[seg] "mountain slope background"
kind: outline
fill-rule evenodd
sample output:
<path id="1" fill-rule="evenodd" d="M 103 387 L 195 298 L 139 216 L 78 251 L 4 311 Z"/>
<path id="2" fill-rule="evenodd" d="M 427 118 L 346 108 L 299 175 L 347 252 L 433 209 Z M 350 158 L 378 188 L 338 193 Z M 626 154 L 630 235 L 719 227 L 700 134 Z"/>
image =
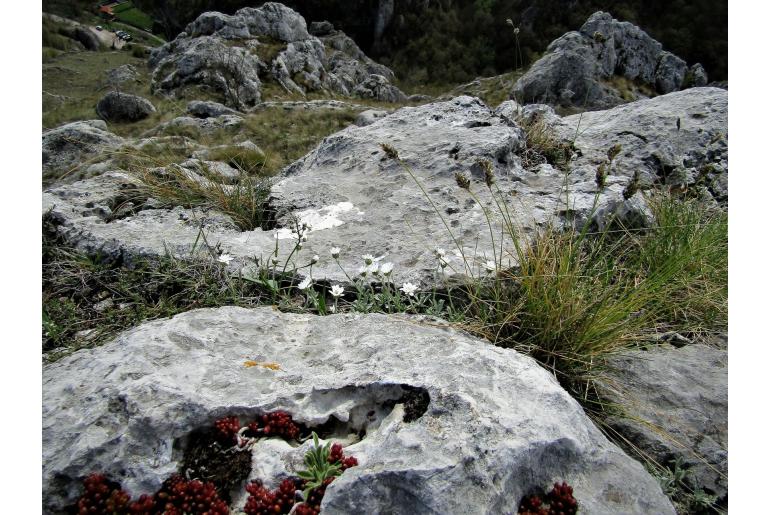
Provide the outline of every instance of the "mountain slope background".
<path id="1" fill-rule="evenodd" d="M 690 65 L 699 62 L 705 66 L 711 80 L 727 80 L 727 30 L 728 2 L 723 0 L 401 0 L 362 0 L 355 2 L 344 0 L 284 0 L 285 4 L 297 10 L 309 21 L 328 20 L 352 37 L 370 57 L 392 68 L 404 84 L 455 83 L 470 80 L 478 76 L 491 76 L 513 69 L 517 63 L 513 30 L 505 22 L 509 18 L 520 28 L 519 41 L 523 66 L 532 63 L 551 41 L 568 31 L 578 29 L 591 13 L 600 10 L 608 11 L 616 18 L 638 25 L 663 44 L 665 49 L 684 58 Z M 138 0 L 134 2 L 158 21 L 156 31 L 162 30 L 167 38 L 173 38 L 191 21 L 202 12 L 213 10 L 231 13 L 244 6 L 256 6 L 263 3 L 245 0 Z M 58 0 L 43 1 L 44 6 Z"/>

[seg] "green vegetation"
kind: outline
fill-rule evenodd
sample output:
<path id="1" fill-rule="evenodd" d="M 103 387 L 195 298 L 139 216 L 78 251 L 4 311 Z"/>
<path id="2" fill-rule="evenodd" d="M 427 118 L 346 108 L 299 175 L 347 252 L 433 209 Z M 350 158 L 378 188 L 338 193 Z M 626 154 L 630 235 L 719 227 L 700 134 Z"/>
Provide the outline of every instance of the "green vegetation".
<path id="1" fill-rule="evenodd" d="M 199 169 L 199 174 L 193 173 L 174 164 L 163 168 L 141 168 L 133 171 L 138 180 L 137 189 L 137 197 L 142 198 L 151 197 L 169 206 L 213 208 L 228 215 L 242 230 L 251 230 L 268 225 L 270 214 L 267 205 L 270 189 L 269 180 L 241 172 L 237 180 L 232 184 L 222 184 L 222 178 L 214 174 L 203 164 Z"/>
<path id="2" fill-rule="evenodd" d="M 181 258 L 168 255 L 156 260 L 139 260 L 129 269 L 118 263 L 106 263 L 99 255 L 91 256 L 64 246 L 44 230 L 43 249 L 43 351 L 48 352 L 48 360 L 57 359 L 80 348 L 98 345 L 121 331 L 134 326 L 143 321 L 166 317 L 195 308 L 234 305 L 248 307 L 268 303 L 270 297 L 254 283 L 229 279 L 221 263 L 211 258 L 206 249 Z"/>
<path id="3" fill-rule="evenodd" d="M 146 31 L 152 31 L 153 25 L 153 19 L 135 6 L 132 2 L 128 1 L 120 4 L 113 8 L 113 12 L 118 20 L 125 23 Z"/>
<path id="4" fill-rule="evenodd" d="M 249 175 L 259 175 L 264 171 L 266 162 L 266 157 L 264 153 L 259 150 L 235 145 L 219 147 L 211 149 L 208 154 L 208 160 L 224 162 L 237 169 Z"/>

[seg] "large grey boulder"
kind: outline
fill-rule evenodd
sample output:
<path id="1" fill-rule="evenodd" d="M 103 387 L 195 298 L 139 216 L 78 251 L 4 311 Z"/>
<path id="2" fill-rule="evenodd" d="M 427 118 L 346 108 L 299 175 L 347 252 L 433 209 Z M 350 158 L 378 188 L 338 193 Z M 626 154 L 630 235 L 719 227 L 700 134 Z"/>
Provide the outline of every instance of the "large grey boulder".
<path id="1" fill-rule="evenodd" d="M 620 408 L 621 412 L 605 421 L 626 440 L 649 458 L 662 465 L 669 465 L 678 458 L 681 467 L 689 471 L 685 482 L 694 490 L 700 488 L 724 501 L 728 491 L 728 358 L 727 351 L 700 344 L 690 344 L 678 349 L 670 345 L 660 345 L 645 351 L 632 351 L 611 360 L 605 376 L 599 383 L 600 395 Z"/>
<path id="2" fill-rule="evenodd" d="M 122 138 L 108 131 L 106 123 L 102 120 L 88 120 L 69 123 L 42 133 L 42 161 L 44 175 L 54 174 L 59 175 L 69 171 L 93 157 L 103 152 L 119 147 L 123 142 Z"/>
<path id="3" fill-rule="evenodd" d="M 140 80 L 140 75 L 136 68 L 130 64 L 125 64 L 109 70 L 107 76 L 107 84 L 115 89 L 128 83 L 138 83 Z"/>
<path id="4" fill-rule="evenodd" d="M 309 33 L 304 19 L 296 12 L 281 4 L 269 2 L 258 8 L 244 8 L 231 15 L 214 12 L 204 13 L 191 23 L 176 39 L 153 51 L 149 63 L 153 70 L 153 88 L 181 95 L 185 85 L 198 84 L 220 92 L 228 105 L 240 109 L 250 108 L 261 102 L 262 81 L 274 81 L 288 92 L 303 96 L 310 91 L 326 91 L 351 96 L 355 88 L 375 75 L 384 76 L 388 84 L 375 90 L 374 97 L 386 101 L 391 98 L 400 98 L 403 94 L 389 83 L 393 80 L 393 72 L 365 56 L 352 39 L 338 31 L 330 31 L 321 39 Z"/>
<path id="5" fill-rule="evenodd" d="M 157 111 L 150 101 L 140 96 L 115 91 L 111 91 L 99 100 L 96 106 L 97 114 L 105 120 L 115 122 L 134 122 L 146 118 Z"/>
<path id="6" fill-rule="evenodd" d="M 152 90 L 167 93 L 178 93 L 187 85 L 201 85 L 221 94 L 229 105 L 238 109 L 243 109 L 253 106 L 261 100 L 259 69 L 263 64 L 258 57 L 246 48 L 228 45 L 224 39 L 208 36 L 189 38 L 182 33 L 174 40 L 152 52 L 149 63 L 153 69 L 152 80 Z"/>
<path id="7" fill-rule="evenodd" d="M 495 256 L 486 214 L 490 212 L 494 235 L 502 232 L 499 208 L 486 186 L 482 161 L 491 161 L 496 183 L 493 192 L 501 196 L 525 238 L 547 224 L 587 223 L 594 209 L 597 224 L 621 212 L 637 219 L 646 212 L 641 193 L 625 201 L 622 193 L 637 170 L 643 190 L 684 180 L 720 201 L 727 200 L 727 92 L 713 87 L 682 91 L 608 110 L 561 118 L 546 106 L 525 106 L 521 116 L 543 116 L 558 139 L 575 142 L 576 152 L 566 171 L 547 163 L 524 167 L 525 137 L 523 130 L 503 112 L 495 113 L 476 98 L 466 97 L 415 107 L 403 108 L 364 127 L 352 126 L 324 139 L 316 149 L 284 170 L 274 183 L 269 207 L 276 212 L 277 227 L 241 232 L 216 226 L 207 229 L 207 240 L 235 257 L 230 268 L 249 273 L 253 256 L 268 262 L 277 242 L 280 263 L 291 254 L 296 242 L 292 230 L 297 219 L 312 226 L 301 252 L 292 256 L 298 266 L 307 264 L 315 253 L 320 258 L 313 268 L 314 279 L 347 282 L 347 277 L 330 254 L 331 247 L 341 248 L 340 263 L 349 275 L 355 275 L 363 263 L 360 255 L 373 254 L 378 264 L 393 262 L 393 281 L 408 281 L 429 287 L 455 276 L 485 274 L 485 263 Z M 100 249 L 103 256 L 123 259 L 164 254 L 168 249 L 179 255 L 189 255 L 200 228 L 201 213 L 179 207 L 172 210 L 152 209 L 119 219 L 94 217 L 93 205 L 111 206 L 132 181 L 124 174 L 108 174 L 100 178 L 46 191 L 43 195 L 43 207 L 54 215 L 61 237 L 84 250 Z M 622 144 L 622 150 L 609 169 L 606 187 L 597 194 L 596 171 L 613 145 Z M 379 143 L 395 146 L 408 168 L 388 158 Z M 446 248 L 450 265 L 440 274 L 434 248 Z M 456 185 L 455 173 L 466 174 L 476 199 Z M 516 255 L 509 238 L 504 243 L 508 255 Z M 79 191 L 92 191 L 86 199 Z M 506 257 L 502 265 L 515 264 Z"/>
<path id="8" fill-rule="evenodd" d="M 321 511 L 332 514 L 382 513 L 421 514 L 446 513 L 488 514 L 515 513 L 522 496 L 563 479 L 572 484 L 582 514 L 674 514 L 673 508 L 655 480 L 637 463 L 608 441 L 554 378 L 529 357 L 485 343 L 436 320 L 395 316 L 350 314 L 325 317 L 280 313 L 270 308 L 248 309 L 227 307 L 195 311 L 139 326 L 98 349 L 81 351 L 43 368 L 43 504 L 46 510 L 56 511 L 77 498 L 81 477 L 97 469 L 120 481 L 134 496 L 155 491 L 178 467 L 188 434 L 228 415 L 251 417 L 267 411 L 284 410 L 312 429 L 336 418 L 337 422 L 325 437 L 346 443 L 345 453 L 356 456 L 360 464 L 344 473 L 327 489 Z M 295 473 L 310 442 L 296 448 L 275 438 L 260 441 L 253 449 L 254 474 L 273 486 L 282 477 Z M 277 363 L 278 369 L 243 366 L 246 360 Z M 406 398 L 423 399 L 427 405 L 405 408 Z"/>
<path id="9" fill-rule="evenodd" d="M 638 85 L 643 85 L 652 91 L 663 94 L 679 90 L 683 86 L 687 67 L 685 62 L 671 53 L 662 50 L 662 45 L 632 23 L 616 21 L 610 14 L 601 11 L 592 14 L 579 31 L 569 32 L 552 42 L 548 47 L 544 56 L 536 62 L 514 85 L 512 95 L 519 103 L 543 103 L 591 110 L 608 108 L 625 102 L 632 98 L 643 98 L 642 88 L 636 87 L 621 90 L 613 81 L 617 77 Z"/>
<path id="10" fill-rule="evenodd" d="M 577 181 L 590 181 L 594 177 L 597 165 L 606 159 L 607 152 L 613 145 L 620 144 L 622 149 L 609 171 L 609 183 L 620 180 L 626 184 L 637 170 L 644 189 L 652 187 L 669 187 L 697 189 L 703 197 L 711 197 L 720 202 L 727 202 L 728 140 L 728 92 L 717 88 L 692 88 L 651 99 L 634 102 L 604 111 L 596 111 L 554 119 L 554 126 L 563 138 L 574 140 L 582 155 L 573 162 L 571 169 Z"/>

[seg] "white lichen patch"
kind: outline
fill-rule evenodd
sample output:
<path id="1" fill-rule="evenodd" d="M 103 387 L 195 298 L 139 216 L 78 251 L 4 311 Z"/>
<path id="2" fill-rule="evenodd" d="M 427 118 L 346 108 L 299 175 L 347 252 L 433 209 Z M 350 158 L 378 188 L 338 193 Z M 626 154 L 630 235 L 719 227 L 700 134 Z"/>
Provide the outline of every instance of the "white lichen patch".
<path id="1" fill-rule="evenodd" d="M 311 231 L 315 231 L 333 228 L 343 225 L 345 223 L 340 216 L 353 210 L 355 206 L 350 202 L 340 202 L 318 209 L 310 209 L 299 212 L 296 216 L 300 225 L 307 224 Z M 293 227 L 280 229 L 276 232 L 278 240 L 285 239 L 289 239 L 294 237 Z M 363 213 L 358 212 L 359 216 Z"/>

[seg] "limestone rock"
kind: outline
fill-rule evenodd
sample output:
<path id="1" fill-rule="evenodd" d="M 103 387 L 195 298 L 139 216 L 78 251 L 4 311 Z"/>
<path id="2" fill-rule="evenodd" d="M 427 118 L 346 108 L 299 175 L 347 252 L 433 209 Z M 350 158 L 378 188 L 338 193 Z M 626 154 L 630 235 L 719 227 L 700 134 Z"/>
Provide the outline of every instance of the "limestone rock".
<path id="1" fill-rule="evenodd" d="M 42 133 L 42 161 L 44 174 L 58 174 L 66 172 L 104 151 L 119 147 L 123 142 L 122 138 L 108 131 L 106 123 L 101 120 L 88 120 L 69 123 Z"/>
<path id="2" fill-rule="evenodd" d="M 439 273 L 434 248 L 446 248 L 451 264 L 444 272 L 450 277 L 484 273 L 484 263 L 494 255 L 485 212 L 473 197 L 456 185 L 455 173 L 467 175 L 476 198 L 491 214 L 495 234 L 500 234 L 499 209 L 487 189 L 480 160 L 491 161 L 495 175 L 495 193 L 502 195 L 524 238 L 547 224 L 586 223 L 595 207 L 602 218 L 616 215 L 644 221 L 646 213 L 642 197 L 624 203 L 623 192 L 635 171 L 639 171 L 642 189 L 665 186 L 675 180 L 671 171 L 680 166 L 720 202 L 727 201 L 727 91 L 714 88 L 695 88 L 625 105 L 610 110 L 560 118 L 547 106 L 529 105 L 521 109 L 521 117 L 542 117 L 559 140 L 573 141 L 576 149 L 566 184 L 564 171 L 547 162 L 525 168 L 522 163 L 525 135 L 515 120 L 494 112 L 477 99 L 468 97 L 401 109 L 364 127 L 351 126 L 324 139 L 317 148 L 285 169 L 276 179 L 269 208 L 276 213 L 276 228 L 241 232 L 219 225 L 207 232 L 207 240 L 235 257 L 230 268 L 250 273 L 251 257 L 270 258 L 278 235 L 278 258 L 281 263 L 292 253 L 294 219 L 313 226 L 297 260 L 317 254 L 321 259 L 313 268 L 314 279 L 346 283 L 348 279 L 328 253 L 331 247 L 341 247 L 340 262 L 348 274 L 357 274 L 363 253 L 375 255 L 377 264 L 394 263 L 393 280 L 398 283 L 408 281 L 428 287 L 449 279 Z M 43 210 L 53 209 L 60 235 L 73 245 L 87 250 L 101 247 L 102 255 L 118 259 L 162 255 L 168 250 L 188 256 L 200 227 L 191 221 L 202 214 L 185 209 L 143 211 L 117 220 L 93 217 L 93 204 L 111 205 L 120 195 L 128 178 L 120 174 L 108 174 L 98 179 L 44 191 Z M 596 170 L 616 143 L 623 147 L 610 168 L 605 188 L 597 195 Z M 408 169 L 387 158 L 379 143 L 395 146 Z M 86 199 L 79 192 L 91 191 Z"/>
<path id="3" fill-rule="evenodd" d="M 694 87 L 702 87 L 708 85 L 708 77 L 706 72 L 704 68 L 700 63 L 696 63 L 689 69 L 690 81 L 690 85 Z"/>
<path id="4" fill-rule="evenodd" d="M 518 101 L 524 103 L 543 103 L 591 110 L 608 108 L 635 99 L 643 98 L 647 95 L 642 88 L 635 86 L 622 89 L 612 81 L 621 78 L 633 85 L 644 85 L 650 90 L 663 94 L 682 89 L 687 69 L 685 61 L 662 49 L 662 45 L 633 24 L 616 20 L 609 14 L 601 11 L 593 14 L 578 31 L 569 32 L 552 42 L 548 47 L 544 56 L 536 62 L 514 85 L 512 96 Z"/>
<path id="5" fill-rule="evenodd" d="M 116 88 L 129 83 L 139 83 L 139 73 L 133 65 L 129 64 L 125 64 L 112 69 L 108 71 L 107 84 L 112 87 Z"/>
<path id="6" fill-rule="evenodd" d="M 203 101 L 195 100 L 187 103 L 187 111 L 196 118 L 207 118 L 216 117 L 224 115 L 240 115 L 240 113 L 219 103 L 210 101 Z"/>
<path id="7" fill-rule="evenodd" d="M 97 104 L 96 108 L 97 114 L 105 120 L 115 122 L 134 122 L 145 118 L 157 111 L 150 101 L 139 96 L 115 91 L 111 91 L 104 96 Z"/>
<path id="8" fill-rule="evenodd" d="M 687 69 L 686 62 L 680 58 L 669 52 L 663 51 L 660 55 L 658 65 L 655 71 L 655 86 L 657 91 L 664 94 L 680 90 L 684 82 Z M 706 84 L 698 84 L 703 87 Z"/>
<path id="9" fill-rule="evenodd" d="M 724 501 L 727 495 L 728 451 L 728 387 L 727 351 L 700 344 L 690 344 L 680 348 L 662 344 L 645 351 L 632 351 L 613 359 L 610 363 L 606 377 L 600 383 L 600 393 L 606 400 L 618 404 L 629 416 L 614 416 L 607 420 L 611 427 L 644 453 L 663 466 L 680 457 L 682 466 L 690 472 L 687 482 L 692 489 L 702 488 Z"/>
<path id="10" fill-rule="evenodd" d="M 381 75 L 372 74 L 365 80 L 356 86 L 352 93 L 360 97 L 379 100 L 389 102 L 405 102 L 407 97 L 397 88 L 388 82 L 386 78 Z"/>
<path id="11" fill-rule="evenodd" d="M 116 479 L 135 496 L 153 491 L 176 470 L 188 435 L 224 416 L 251 417 L 272 410 L 287 410 L 294 419 L 313 428 L 336 418 L 337 424 L 326 438 L 346 442 L 345 454 L 357 456 L 360 465 L 346 471 L 328 488 L 322 504 L 323 513 L 462 513 L 475 514 L 514 513 L 523 495 L 561 479 L 573 484 L 582 514 L 674 514 L 672 507 L 655 480 L 635 461 L 609 442 L 551 375 L 529 357 L 485 343 L 434 320 L 397 316 L 349 314 L 325 317 L 280 313 L 272 309 L 223 308 L 190 311 L 170 319 L 147 323 L 98 348 L 80 351 L 43 368 L 43 503 L 46 510 L 56 511 L 77 498 L 82 477 L 97 469 Z M 310 443 L 296 448 L 274 438 L 261 441 L 252 452 L 259 473 L 270 458 L 268 485 L 295 471 Z M 281 369 L 243 366 L 246 360 L 276 362 Z M 406 398 L 423 399 L 428 404 L 405 409 Z"/>
<path id="12" fill-rule="evenodd" d="M 362 112 L 357 116 L 355 121 L 355 125 L 363 127 L 364 126 L 370 125 L 379 119 L 384 117 L 390 114 L 386 111 L 382 110 L 367 110 Z"/>
<path id="13" fill-rule="evenodd" d="M 153 89 L 181 94 L 185 85 L 198 84 L 220 92 L 228 105 L 240 109 L 252 108 L 261 101 L 262 82 L 268 80 L 277 82 L 288 92 L 304 96 L 308 91 L 326 91 L 352 96 L 355 88 L 364 84 L 362 92 L 369 97 L 384 100 L 401 98 L 403 94 L 391 84 L 394 76 L 392 71 L 368 58 L 353 41 L 343 33 L 322 25 L 313 30 L 323 35 L 321 39 L 308 32 L 305 20 L 296 12 L 281 4 L 269 2 L 258 8 L 244 8 L 231 15 L 214 12 L 203 13 L 184 30 L 176 39 L 153 51 L 149 62 L 153 70 Z M 373 84 L 379 80 L 376 76 L 385 77 L 386 84 Z"/>

